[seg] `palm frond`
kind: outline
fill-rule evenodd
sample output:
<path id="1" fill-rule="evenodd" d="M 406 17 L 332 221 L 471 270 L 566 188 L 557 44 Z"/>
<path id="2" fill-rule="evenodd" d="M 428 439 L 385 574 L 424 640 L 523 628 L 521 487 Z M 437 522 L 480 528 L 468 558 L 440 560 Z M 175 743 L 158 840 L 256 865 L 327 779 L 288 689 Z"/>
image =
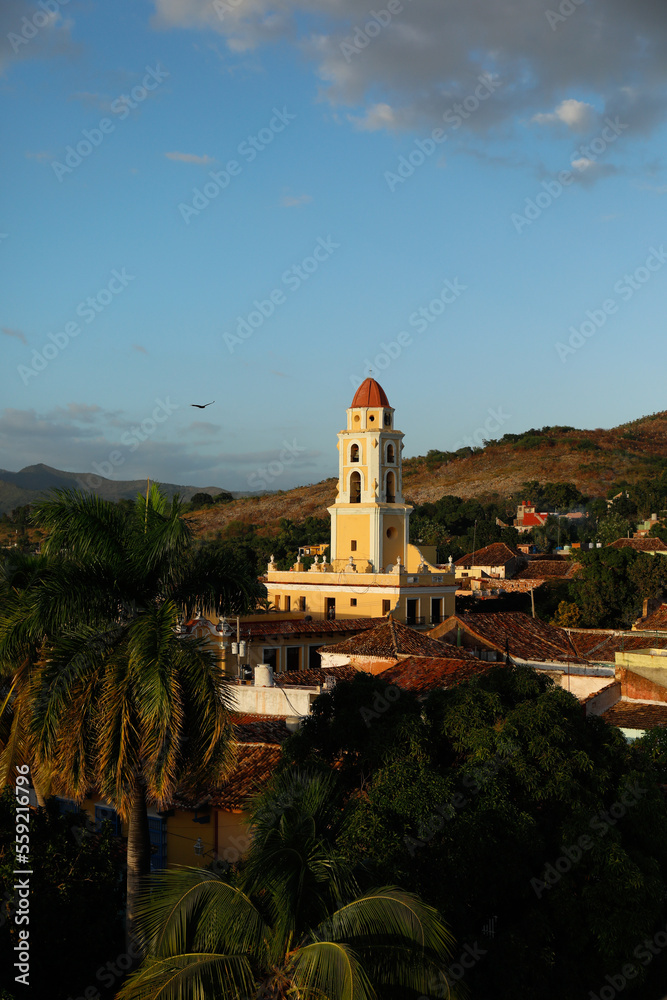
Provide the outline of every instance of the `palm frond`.
<path id="1" fill-rule="evenodd" d="M 123 555 L 125 534 L 123 515 L 114 504 L 94 494 L 89 494 L 82 491 L 57 489 L 52 491 L 47 499 L 36 504 L 33 513 L 33 520 L 48 532 L 47 538 L 43 545 L 45 555 L 57 554 L 66 550 L 69 559 L 81 563 L 107 565 L 119 562 Z"/>
<path id="2" fill-rule="evenodd" d="M 117 995 L 118 1000 L 203 1000 L 214 997 L 224 997 L 230 1000 L 247 1000 L 253 993 L 254 979 L 248 960 L 244 955 L 186 953 L 163 959 L 147 958 L 136 972 L 130 975 Z"/>
<path id="3" fill-rule="evenodd" d="M 137 909 L 139 927 L 143 939 L 150 942 L 150 954 L 160 959 L 192 950 L 244 954 L 255 958 L 264 957 L 266 937 L 269 931 L 254 903 L 243 891 L 213 872 L 198 868 L 175 868 L 150 876 L 150 890 L 142 898 Z"/>
<path id="4" fill-rule="evenodd" d="M 306 1000 L 375 1000 L 376 993 L 369 979 L 353 949 L 345 943 L 329 941 L 318 941 L 298 949 L 291 958 L 290 970 L 296 989 L 296 995 Z"/>

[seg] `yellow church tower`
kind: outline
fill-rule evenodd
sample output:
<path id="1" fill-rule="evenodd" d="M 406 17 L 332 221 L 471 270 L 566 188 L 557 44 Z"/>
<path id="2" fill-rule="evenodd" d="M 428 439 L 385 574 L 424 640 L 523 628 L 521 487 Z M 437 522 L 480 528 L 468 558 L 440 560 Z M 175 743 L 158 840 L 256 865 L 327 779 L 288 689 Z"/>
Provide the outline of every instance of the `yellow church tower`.
<path id="1" fill-rule="evenodd" d="M 402 432 L 394 427 L 394 412 L 382 387 L 370 377 L 359 386 L 347 411 L 346 428 L 338 433 L 339 467 L 338 491 L 335 502 L 328 510 L 331 518 L 330 563 L 317 557 L 307 572 L 300 561 L 289 571 L 279 571 L 272 557 L 265 577 L 269 601 L 275 610 L 324 618 L 380 617 L 391 612 L 398 619 L 415 626 L 434 626 L 455 612 L 456 583 L 452 566 L 435 566 L 435 550 L 420 549 L 409 541 L 409 519 L 413 508 L 404 502 L 402 482 Z"/>
<path id="2" fill-rule="evenodd" d="M 407 565 L 409 534 L 409 518 L 412 508 L 404 503 L 402 492 L 402 433 L 394 428 L 394 412 L 382 387 L 374 379 L 368 378 L 360 385 L 347 412 L 347 427 L 338 433 L 339 469 L 338 494 L 334 505 L 328 509 L 331 516 L 331 563 L 335 571 L 341 571 L 352 560 L 359 572 L 384 573 L 392 571 L 396 565 Z"/>

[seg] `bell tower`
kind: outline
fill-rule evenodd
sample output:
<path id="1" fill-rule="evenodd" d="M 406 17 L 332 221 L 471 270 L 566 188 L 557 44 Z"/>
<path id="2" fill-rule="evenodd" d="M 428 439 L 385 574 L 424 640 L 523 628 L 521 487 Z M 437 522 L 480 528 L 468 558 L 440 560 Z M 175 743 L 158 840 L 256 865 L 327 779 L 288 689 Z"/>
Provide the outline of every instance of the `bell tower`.
<path id="1" fill-rule="evenodd" d="M 360 572 L 382 573 L 395 566 L 399 559 L 406 565 L 411 507 L 404 503 L 402 491 L 402 433 L 394 428 L 394 412 L 382 387 L 373 378 L 367 378 L 358 388 L 347 412 L 347 427 L 338 433 L 339 467 L 338 493 L 335 504 L 328 509 L 331 516 L 331 560 L 334 570 L 340 571 L 351 564 Z"/>

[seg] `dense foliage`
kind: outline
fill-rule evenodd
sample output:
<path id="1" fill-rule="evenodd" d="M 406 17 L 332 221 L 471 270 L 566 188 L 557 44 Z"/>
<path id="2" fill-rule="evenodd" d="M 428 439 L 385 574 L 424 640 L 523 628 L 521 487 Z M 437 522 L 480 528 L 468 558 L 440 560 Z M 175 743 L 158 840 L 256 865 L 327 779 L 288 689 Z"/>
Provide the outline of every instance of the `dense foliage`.
<path id="1" fill-rule="evenodd" d="M 347 790 L 346 825 L 339 842 L 348 855 L 362 860 L 378 882 L 389 877 L 417 892 L 441 911 L 457 939 L 456 953 L 468 958 L 458 966 L 473 997 L 513 1000 L 517 997 L 582 1000 L 608 983 L 605 978 L 633 960 L 637 967 L 636 988 L 665 960 L 655 958 L 648 967 L 637 962 L 634 947 L 664 928 L 667 917 L 667 809 L 656 779 L 660 777 L 647 755 L 630 751 L 620 733 L 596 717 L 584 718 L 577 700 L 528 668 L 496 667 L 477 681 L 431 695 L 418 714 L 408 692 L 394 699 L 380 681 L 320 696 L 311 725 L 293 739 L 285 752 L 285 767 L 308 760 L 327 768 L 338 758 L 344 762 L 343 781 Z M 346 720 L 352 724 L 352 737 L 346 737 Z"/>
<path id="2" fill-rule="evenodd" d="M 141 929 L 151 944 L 149 955 L 121 991 L 122 1000 L 179 1000 L 186 997 L 221 997 L 238 1000 L 254 997 L 277 1000 L 300 997 L 322 1000 L 417 1000 L 448 961 L 450 936 L 435 910 L 412 893 L 394 887 L 394 878 L 376 888 L 359 884 L 352 861 L 339 847 L 344 831 L 334 775 L 308 775 L 294 770 L 281 776 L 254 804 L 252 815 L 253 839 L 247 855 L 235 869 L 227 872 L 185 868 L 168 871 L 154 878 L 141 908 Z"/>
<path id="3" fill-rule="evenodd" d="M 15 835 L 15 795 L 8 787 L 0 798 L 0 949 L 6 960 L 0 964 L 0 991 L 5 987 L 7 997 L 61 1000 L 82 995 L 89 986 L 101 992 L 97 996 L 112 997 L 115 990 L 108 992 L 103 989 L 104 984 L 119 986 L 119 977 L 110 975 L 105 965 L 124 953 L 122 856 L 108 822 L 97 831 L 84 815 L 73 811 L 60 816 L 56 800 L 49 800 L 46 810 L 32 815 L 30 823 L 30 898 L 29 925 L 20 925 L 30 933 L 30 987 L 15 983 L 12 954 L 20 927 L 14 923 L 15 904 L 14 893 L 16 861 L 13 846 Z"/>

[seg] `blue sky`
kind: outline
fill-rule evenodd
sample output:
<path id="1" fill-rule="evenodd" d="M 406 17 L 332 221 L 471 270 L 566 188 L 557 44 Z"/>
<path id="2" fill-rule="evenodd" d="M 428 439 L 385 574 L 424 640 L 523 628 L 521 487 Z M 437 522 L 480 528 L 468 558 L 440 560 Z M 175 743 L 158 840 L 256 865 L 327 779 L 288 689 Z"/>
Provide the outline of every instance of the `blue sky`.
<path id="1" fill-rule="evenodd" d="M 619 0 L 393 0 L 368 6 L 358 0 L 153 0 L 10 2 L 0 16 L 0 96 L 5 124 L 0 242 L 2 256 L 0 466 L 12 470 L 39 462 L 74 471 L 235 489 L 286 488 L 337 473 L 336 437 L 355 387 L 370 367 L 389 395 L 409 455 L 549 423 L 604 428 L 664 408 L 665 193 L 667 11 L 647 0 L 631 5 Z"/>

